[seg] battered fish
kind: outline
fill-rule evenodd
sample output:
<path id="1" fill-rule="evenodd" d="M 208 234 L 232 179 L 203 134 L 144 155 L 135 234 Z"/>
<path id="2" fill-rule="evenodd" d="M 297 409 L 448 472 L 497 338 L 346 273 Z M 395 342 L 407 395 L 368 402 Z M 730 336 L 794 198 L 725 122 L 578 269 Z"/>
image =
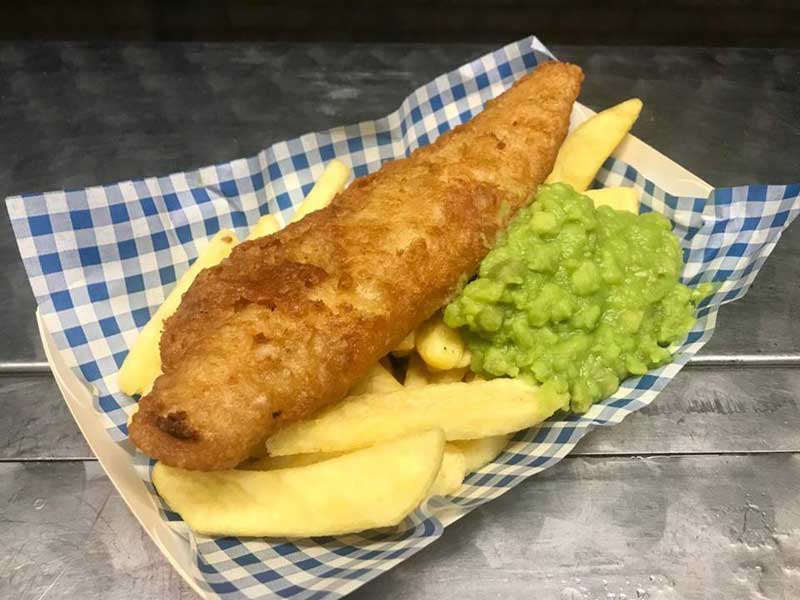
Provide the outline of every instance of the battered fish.
<path id="1" fill-rule="evenodd" d="M 405 159 L 386 163 L 377 173 L 357 180 L 325 209 L 312 214 L 274 235 L 241 244 L 220 265 L 202 272 L 185 295 L 178 311 L 166 322 L 161 344 L 163 371 L 149 395 L 141 399 L 130 428 L 130 438 L 144 453 L 169 465 L 202 471 L 232 468 L 261 449 L 270 432 L 338 400 L 383 356 L 412 330 L 451 299 L 477 267 L 517 208 L 523 206 L 548 174 L 568 128 L 570 113 L 583 77 L 579 67 L 551 61 L 539 67 L 491 103 L 478 116 Z"/>

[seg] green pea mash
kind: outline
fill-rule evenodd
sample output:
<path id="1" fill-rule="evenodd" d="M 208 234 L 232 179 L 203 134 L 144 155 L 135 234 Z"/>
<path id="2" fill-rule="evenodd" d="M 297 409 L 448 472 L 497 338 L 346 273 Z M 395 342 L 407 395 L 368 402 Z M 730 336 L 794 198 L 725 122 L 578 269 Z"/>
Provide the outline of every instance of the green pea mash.
<path id="1" fill-rule="evenodd" d="M 446 307 L 444 319 L 448 326 L 461 329 L 472 355 L 471 370 L 488 377 L 523 377 L 551 385 L 559 392 L 570 392 L 570 410 L 582 414 L 594 403 L 613 394 L 628 375 L 640 375 L 671 360 L 670 344 L 682 340 L 694 324 L 697 303 L 712 292 L 709 283 L 692 290 L 678 281 L 683 267 L 682 251 L 667 219 L 657 213 L 635 214 L 606 207 L 595 208 L 591 200 L 563 184 L 542 185 L 532 205 L 521 209 L 480 266 L 478 277 L 466 285 L 459 297 Z"/>

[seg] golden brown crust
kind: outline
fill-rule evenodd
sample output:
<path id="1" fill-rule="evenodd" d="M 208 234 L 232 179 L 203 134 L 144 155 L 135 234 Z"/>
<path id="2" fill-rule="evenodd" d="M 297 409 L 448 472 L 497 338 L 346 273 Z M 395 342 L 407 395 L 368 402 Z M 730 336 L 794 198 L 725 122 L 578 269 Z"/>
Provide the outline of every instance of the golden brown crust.
<path id="1" fill-rule="evenodd" d="M 281 423 L 301 418 L 340 398 L 379 358 L 452 297 L 467 276 L 474 271 L 515 208 L 522 206 L 548 174 L 567 130 L 571 108 L 580 88 L 582 73 L 577 66 L 547 62 L 488 105 L 482 113 L 406 159 L 387 163 L 375 174 L 357 180 L 329 206 L 269 237 L 240 244 L 222 264 L 201 273 L 185 296 L 178 311 L 166 324 L 161 346 L 164 373 L 143 400 L 130 428 L 130 438 L 147 454 L 174 466 L 205 470 L 231 468 L 252 454 Z M 506 202 L 512 211 L 500 210 Z"/>

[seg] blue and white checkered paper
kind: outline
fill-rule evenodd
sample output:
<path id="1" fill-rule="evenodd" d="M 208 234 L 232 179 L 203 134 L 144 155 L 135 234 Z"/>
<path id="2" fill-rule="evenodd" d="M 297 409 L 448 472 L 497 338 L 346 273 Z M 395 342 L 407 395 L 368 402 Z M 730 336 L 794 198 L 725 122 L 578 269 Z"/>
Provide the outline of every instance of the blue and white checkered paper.
<path id="1" fill-rule="evenodd" d="M 273 145 L 255 156 L 187 172 L 82 189 L 12 197 L 6 201 L 23 260 L 44 321 L 61 352 L 83 380 L 97 389 L 96 410 L 114 440 L 126 439 L 126 419 L 135 401 L 118 391 L 116 373 L 136 335 L 213 233 L 224 227 L 233 227 L 242 237 L 263 213 L 279 213 L 288 218 L 332 157 L 350 164 L 358 177 L 377 170 L 383 161 L 402 157 L 478 113 L 485 103 L 550 55 L 535 37 L 507 46 L 435 79 L 406 98 L 397 111 L 383 119 L 306 135 Z M 322 598 L 342 596 L 397 564 L 440 536 L 444 527 L 479 505 L 502 494 L 526 478 L 557 463 L 593 426 L 619 423 L 626 415 L 647 405 L 712 335 L 719 305 L 743 296 L 781 235 L 800 209 L 800 185 L 758 185 L 714 190 L 707 198 L 675 197 L 663 191 L 629 165 L 611 158 L 598 175 L 597 184 L 633 186 L 641 193 L 642 211 L 656 210 L 671 219 L 683 245 L 686 261 L 684 280 L 690 285 L 706 280 L 721 284 L 716 294 L 702 304 L 697 323 L 671 364 L 626 382 L 614 396 L 583 415 L 549 421 L 537 430 L 520 433 L 507 451 L 492 464 L 471 475 L 455 497 L 432 499 L 397 528 L 354 535 L 298 540 L 195 537 L 162 503 L 163 515 L 186 537 L 195 555 L 200 586 L 220 596 L 250 598 L 271 597 Z M 151 491 L 148 463 L 142 456 L 130 454 Z"/>

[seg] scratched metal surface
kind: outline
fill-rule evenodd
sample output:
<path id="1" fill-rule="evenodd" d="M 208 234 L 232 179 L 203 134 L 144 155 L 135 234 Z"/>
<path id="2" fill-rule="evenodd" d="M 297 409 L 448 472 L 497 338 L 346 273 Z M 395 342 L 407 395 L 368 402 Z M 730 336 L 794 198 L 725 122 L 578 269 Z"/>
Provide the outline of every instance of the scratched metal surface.
<path id="1" fill-rule="evenodd" d="M 746 298 L 722 310 L 718 332 L 704 354 L 744 362 L 734 368 L 696 367 L 684 371 L 654 405 L 617 427 L 594 431 L 568 460 L 452 526 L 438 543 L 353 595 L 358 598 L 686 598 L 800 598 L 800 408 L 800 325 L 793 315 L 800 304 L 800 229 L 796 224 L 784 237 Z M 195 44 L 96 44 L 0 44 L 0 195 L 84 185 L 177 170 L 250 154 L 271 142 L 307 131 L 386 114 L 414 87 L 486 50 L 491 46 Z M 0 598 L 190 598 L 194 596 L 142 532 L 90 454 L 48 374 L 22 374 L 23 362 L 44 360 L 33 321 L 33 304 L 3 210 L 0 229 L 0 499 Z M 636 134 L 714 184 L 793 181 L 800 177 L 796 153 L 800 136 L 800 51 L 562 47 L 556 54 L 581 64 L 588 73 L 582 100 L 599 108 L 634 94 L 646 101 Z M 754 366 L 753 355 L 783 353 L 786 366 Z"/>
<path id="2" fill-rule="evenodd" d="M 759 455 L 669 456 L 634 458 L 569 458 L 451 526 L 441 540 L 352 595 L 359 599 L 453 598 L 482 600 L 487 598 L 624 600 L 638 598 L 700 600 L 729 600 L 743 598 L 795 599 L 800 597 L 800 516 L 796 496 L 800 459 L 792 454 Z M 43 598 L 162 599 L 191 598 L 193 594 L 179 579 L 139 527 L 96 462 L 0 464 L 0 496 L 5 502 L 0 528 L 4 542 L 0 582 L 9 597 L 37 600 Z"/>

